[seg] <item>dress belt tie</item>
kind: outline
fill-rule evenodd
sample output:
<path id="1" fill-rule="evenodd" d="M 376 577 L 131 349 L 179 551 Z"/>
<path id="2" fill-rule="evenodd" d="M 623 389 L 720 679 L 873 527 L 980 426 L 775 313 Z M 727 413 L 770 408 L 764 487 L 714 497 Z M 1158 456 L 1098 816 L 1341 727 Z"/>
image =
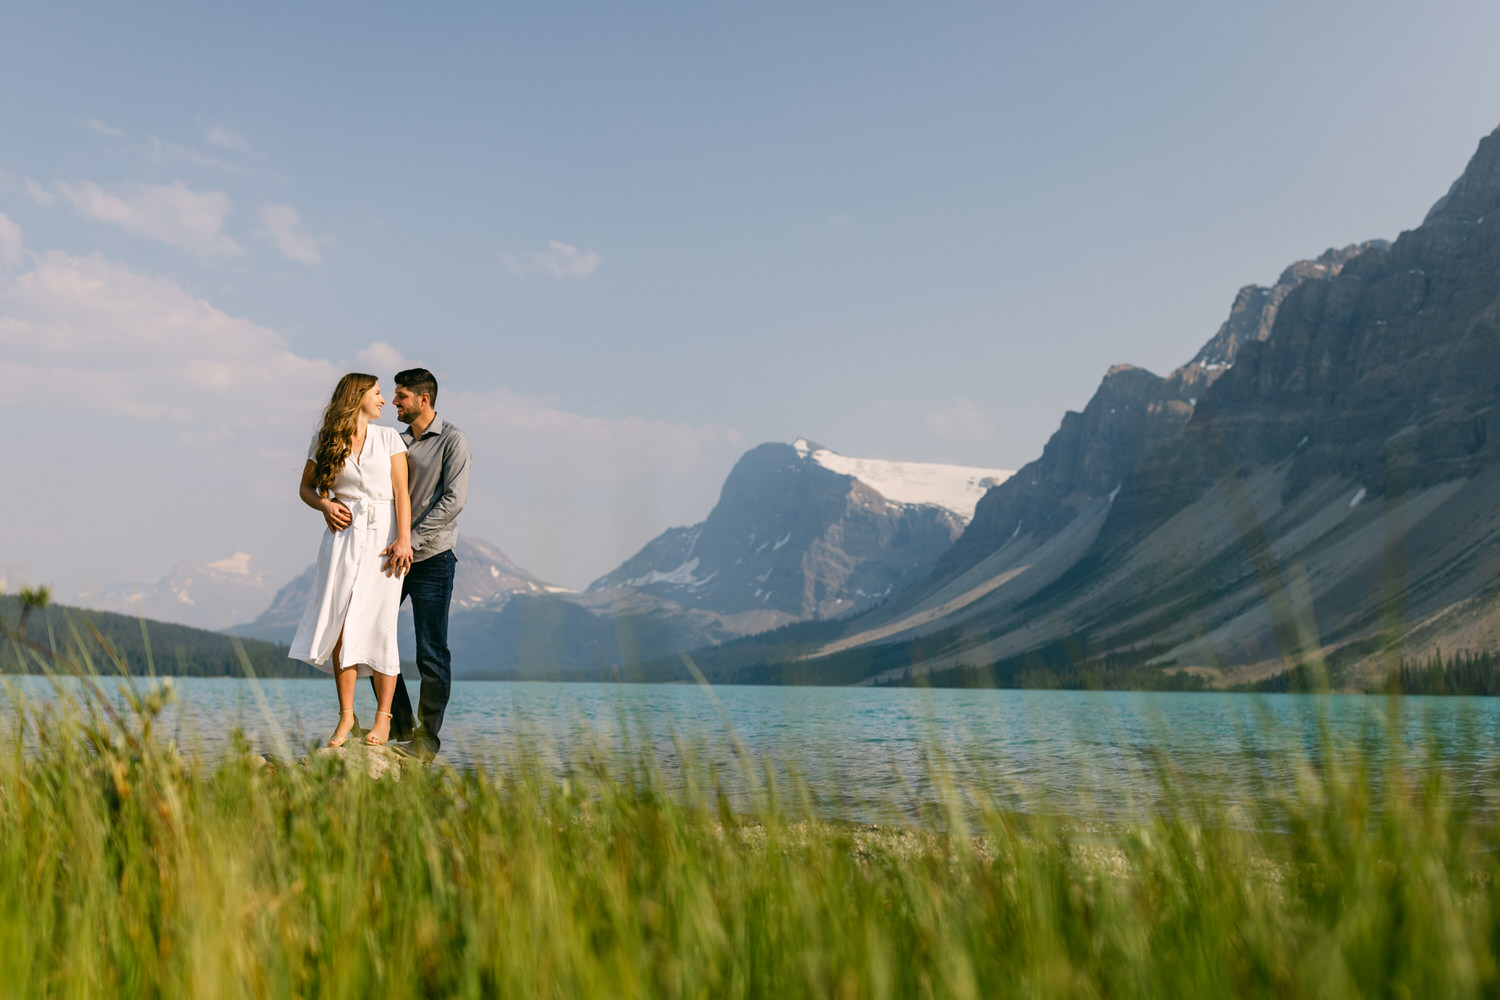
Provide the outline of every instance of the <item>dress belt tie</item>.
<path id="1" fill-rule="evenodd" d="M 363 522 L 362 526 L 372 529 L 378 527 L 377 519 L 379 510 L 381 506 L 394 504 L 394 498 L 348 497 L 335 495 L 335 499 L 344 504 L 358 509 L 351 509 L 352 519 L 350 527 Z"/>

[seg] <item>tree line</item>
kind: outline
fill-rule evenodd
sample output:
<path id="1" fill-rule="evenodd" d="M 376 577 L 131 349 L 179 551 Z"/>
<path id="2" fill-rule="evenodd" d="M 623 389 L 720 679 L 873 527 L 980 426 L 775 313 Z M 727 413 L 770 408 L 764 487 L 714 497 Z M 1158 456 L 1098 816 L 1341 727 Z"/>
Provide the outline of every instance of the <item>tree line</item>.
<path id="1" fill-rule="evenodd" d="M 246 677 L 248 672 L 257 677 L 309 677 L 324 676 L 309 665 L 287 658 L 287 647 L 262 640 L 240 638 L 206 630 L 111 613 L 51 604 L 43 588 L 20 595 L 0 595 L 0 673 L 32 673 L 62 669 L 60 661 L 68 661 L 83 669 L 102 674 L 122 672 L 193 677 Z"/>
<path id="2" fill-rule="evenodd" d="M 1489 651 L 1458 651 L 1445 657 L 1440 648 L 1425 658 L 1404 662 L 1388 675 L 1385 691 L 1391 694 L 1495 696 L 1500 695 L 1500 653 Z"/>

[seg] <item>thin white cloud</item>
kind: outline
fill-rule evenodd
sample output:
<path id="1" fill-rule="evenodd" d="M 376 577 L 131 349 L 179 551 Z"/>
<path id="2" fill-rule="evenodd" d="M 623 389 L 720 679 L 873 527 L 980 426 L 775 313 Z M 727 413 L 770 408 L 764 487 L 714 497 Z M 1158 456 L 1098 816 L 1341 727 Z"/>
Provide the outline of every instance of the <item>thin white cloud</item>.
<path id="1" fill-rule="evenodd" d="M 0 266 L 8 267 L 17 265 L 21 262 L 24 248 L 23 236 L 20 227 L 5 215 L 0 212 Z"/>
<path id="2" fill-rule="evenodd" d="M 192 166 L 222 171 L 234 174 L 243 174 L 242 168 L 230 162 L 211 156 L 193 148 L 170 142 L 154 137 L 150 137 L 135 146 L 140 154 L 148 161 L 159 166 L 171 166 L 184 163 Z"/>
<path id="3" fill-rule="evenodd" d="M 70 183 L 57 181 L 55 189 L 85 218 L 118 226 L 128 232 L 158 240 L 185 250 L 208 255 L 237 256 L 245 252 L 238 243 L 224 233 L 225 222 L 231 207 L 229 196 L 221 191 L 194 191 L 179 181 L 167 185 L 136 184 L 125 187 L 122 194 L 109 193 L 93 182 Z"/>
<path id="4" fill-rule="evenodd" d="M 88 130 L 103 135 L 115 138 L 119 138 L 124 137 L 125 133 L 123 129 L 111 126 L 104 122 L 96 119 L 91 119 L 82 123 L 83 127 Z"/>
<path id="5" fill-rule="evenodd" d="M 0 521 L 0 548 L 14 564 L 46 565 L 57 576 L 124 578 L 143 572 L 159 573 L 180 559 L 245 550 L 289 577 L 311 559 L 321 524 L 294 500 L 295 483 L 317 415 L 339 375 L 348 370 L 376 371 L 390 397 L 389 375 L 410 364 L 401 349 L 380 341 L 337 363 L 305 355 L 276 330 L 223 311 L 173 282 L 104 258 L 51 251 L 35 254 L 24 272 L 0 282 L 0 383 L 10 387 L 9 402 L 43 418 L 57 447 L 24 451 L 11 471 L 18 481 L 50 483 L 63 498 L 20 525 Z M 466 430 L 476 459 L 464 531 L 500 543 L 521 565 L 558 582 L 581 586 L 618 563 L 667 526 L 702 519 L 746 441 L 727 426 L 587 415 L 501 387 L 462 390 L 449 382 L 473 381 L 473 370 L 439 369 L 441 414 Z M 105 517 L 91 493 L 101 475 L 127 476 L 129 489 L 113 491 Z M 188 496 L 206 497 L 205 503 L 182 504 Z"/>
<path id="6" fill-rule="evenodd" d="M 501 254 L 501 260 L 512 273 L 519 277 L 543 276 L 557 279 L 586 277 L 594 273 L 602 262 L 601 254 L 592 250 L 584 251 L 574 246 L 557 241 L 550 241 L 545 249 L 523 254 Z"/>
<path id="7" fill-rule="evenodd" d="M 246 172 L 240 166 L 193 148 L 152 136 L 143 140 L 131 142 L 130 146 L 146 161 L 159 166 L 171 166 L 181 164 L 239 174 Z M 238 152 L 250 152 L 247 141 L 243 135 L 228 130 L 211 127 L 205 130 L 205 141 L 222 148 Z M 126 131 L 94 118 L 81 123 L 81 127 L 98 134 L 117 139 L 126 139 Z"/>
<path id="8" fill-rule="evenodd" d="M 981 443 L 992 439 L 997 430 L 982 410 L 967 398 L 958 397 L 951 405 L 928 414 L 924 421 L 927 429 L 938 436 L 966 443 Z"/>
<path id="9" fill-rule="evenodd" d="M 25 187 L 28 195 L 34 202 L 48 208 L 56 203 L 56 195 L 45 187 L 32 179 L 28 178 L 25 182 Z"/>
<path id="10" fill-rule="evenodd" d="M 852 221 L 848 215 L 842 213 L 838 213 L 828 218 L 827 222 L 834 227 L 846 229 L 852 225 Z"/>
<path id="11" fill-rule="evenodd" d="M 299 212 L 293 206 L 270 203 L 261 206 L 258 216 L 260 227 L 256 235 L 267 239 L 288 259 L 311 265 L 320 264 L 324 259 L 320 249 L 321 241 L 304 231 Z"/>
<path id="12" fill-rule="evenodd" d="M 234 152 L 246 154 L 252 153 L 253 149 L 248 139 L 243 133 L 217 126 L 206 126 L 204 130 L 204 141 L 212 146 Z"/>
<path id="13" fill-rule="evenodd" d="M 146 275 L 96 254 L 82 257 L 51 250 L 41 255 L 34 267 L 0 288 L 0 380 L 23 377 L 38 395 L 33 404 L 53 408 L 66 399 L 68 407 L 206 427 L 250 428 L 274 424 L 292 400 L 330 385 L 335 370 L 327 362 L 295 355 L 281 335 L 249 320 L 228 315 L 168 279 Z"/>

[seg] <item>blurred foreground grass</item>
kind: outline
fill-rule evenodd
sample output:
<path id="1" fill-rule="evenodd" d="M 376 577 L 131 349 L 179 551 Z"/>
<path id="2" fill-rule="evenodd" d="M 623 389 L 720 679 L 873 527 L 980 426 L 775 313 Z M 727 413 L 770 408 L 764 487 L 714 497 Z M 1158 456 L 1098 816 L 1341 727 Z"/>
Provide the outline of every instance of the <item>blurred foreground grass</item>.
<path id="1" fill-rule="evenodd" d="M 29 702 L 12 686 L 0 757 L 0 996 L 324 997 L 953 997 L 1464 996 L 1494 994 L 1500 833 L 1488 780 L 1349 749 L 1295 765 L 1248 804 L 1172 792 L 1174 775 L 1161 763 L 1166 804 L 1144 823 L 1017 813 L 931 757 L 938 804 L 899 828 L 831 822 L 774 782 L 768 762 L 741 759 L 751 799 L 731 809 L 710 768 L 684 763 L 667 774 L 652 751 L 581 753 L 561 769 L 539 749 L 518 745 L 488 767 L 460 771 L 409 766 L 398 780 L 365 778 L 359 757 L 263 762 L 246 748 L 214 766 L 183 757 L 151 728 L 171 689 L 124 687 L 124 699 L 105 698 L 93 680 Z"/>

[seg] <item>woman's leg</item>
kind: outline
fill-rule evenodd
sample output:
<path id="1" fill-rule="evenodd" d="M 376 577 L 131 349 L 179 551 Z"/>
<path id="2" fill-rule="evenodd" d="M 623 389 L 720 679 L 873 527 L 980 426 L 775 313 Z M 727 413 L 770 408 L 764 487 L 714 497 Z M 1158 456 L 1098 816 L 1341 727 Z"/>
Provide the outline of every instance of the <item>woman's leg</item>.
<path id="1" fill-rule="evenodd" d="M 374 744 L 384 743 L 389 739 L 391 720 L 391 706 L 397 685 L 398 675 L 375 672 L 371 677 L 377 699 L 377 711 L 374 725 L 370 729 L 366 737 L 367 742 Z"/>
<path id="2" fill-rule="evenodd" d="M 357 669 L 353 667 L 342 667 L 341 662 L 342 632 L 332 652 L 332 658 L 340 715 L 338 725 L 327 745 L 336 747 L 342 745 L 354 728 L 355 720 L 353 705 L 357 679 Z"/>

